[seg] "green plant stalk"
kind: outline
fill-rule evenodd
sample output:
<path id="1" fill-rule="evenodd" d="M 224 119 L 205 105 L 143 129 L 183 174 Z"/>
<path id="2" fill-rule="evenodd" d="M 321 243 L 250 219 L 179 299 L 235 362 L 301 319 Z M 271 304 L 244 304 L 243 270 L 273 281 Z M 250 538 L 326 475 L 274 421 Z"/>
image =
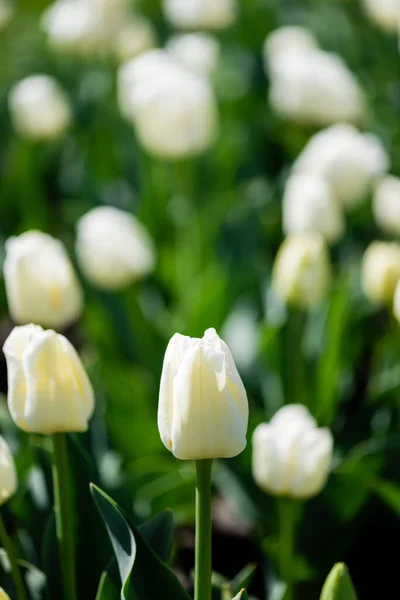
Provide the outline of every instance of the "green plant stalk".
<path id="1" fill-rule="evenodd" d="M 279 500 L 279 520 L 280 532 L 279 555 L 279 563 L 280 575 L 282 579 L 286 584 L 286 592 L 283 600 L 294 600 L 294 555 L 295 531 L 296 527 L 295 518 L 295 501 L 291 498 L 283 498 Z"/>
<path id="2" fill-rule="evenodd" d="M 211 600 L 211 577 L 212 573 L 211 552 L 211 534 L 212 530 L 211 507 L 211 485 L 212 459 L 203 459 L 195 462 L 196 466 L 196 533 L 195 556 L 195 600 Z"/>
<path id="3" fill-rule="evenodd" d="M 308 406 L 309 402 L 307 391 L 305 365 L 305 360 L 303 354 L 303 349 L 304 333 L 307 315 L 306 312 L 301 309 L 293 307 L 289 309 L 286 327 L 286 351 L 284 368 L 286 383 L 286 395 L 287 403 L 301 403 Z"/>
<path id="4" fill-rule="evenodd" d="M 70 481 L 68 463 L 66 443 L 66 434 L 62 433 L 57 433 L 52 435 L 53 459 L 52 463 L 54 494 L 54 507 L 55 513 L 57 538 L 59 546 L 60 560 L 60 567 L 63 586 L 64 600 L 75 600 L 76 594 L 74 548 L 74 540 Z"/>
<path id="5" fill-rule="evenodd" d="M 17 563 L 17 559 L 14 551 L 14 547 L 5 527 L 3 519 L 0 512 L 0 541 L 4 549 L 7 554 L 10 565 L 16 593 L 16 600 L 27 600 L 27 595 L 25 589 L 25 587 L 20 570 Z"/>

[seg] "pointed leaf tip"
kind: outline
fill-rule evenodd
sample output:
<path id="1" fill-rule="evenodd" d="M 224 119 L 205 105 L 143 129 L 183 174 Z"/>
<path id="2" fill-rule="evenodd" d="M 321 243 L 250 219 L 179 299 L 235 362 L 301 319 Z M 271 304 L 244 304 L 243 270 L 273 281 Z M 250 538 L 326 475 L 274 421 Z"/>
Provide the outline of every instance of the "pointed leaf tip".
<path id="1" fill-rule="evenodd" d="M 243 589 L 231 600 L 248 600 L 248 595 L 245 589 Z"/>
<path id="2" fill-rule="evenodd" d="M 358 600 L 352 581 L 345 563 L 336 563 L 330 572 L 325 582 L 321 593 L 320 600 Z"/>

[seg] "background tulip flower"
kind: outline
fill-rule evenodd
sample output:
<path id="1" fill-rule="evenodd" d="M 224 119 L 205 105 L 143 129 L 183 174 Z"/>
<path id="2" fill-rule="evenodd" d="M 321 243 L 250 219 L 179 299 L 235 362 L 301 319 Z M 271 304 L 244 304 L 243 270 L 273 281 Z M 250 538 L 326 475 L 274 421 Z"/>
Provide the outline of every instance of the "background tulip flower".
<path id="1" fill-rule="evenodd" d="M 385 232 L 392 235 L 400 235 L 400 178 L 389 174 L 380 181 L 376 188 L 373 199 L 373 209 L 376 222 L 379 227 Z"/>
<path id="2" fill-rule="evenodd" d="M 400 18 L 400 6 L 397 0 L 363 0 L 362 4 L 366 13 L 370 19 L 376 26 L 385 31 L 395 33 L 398 31 Z"/>
<path id="3" fill-rule="evenodd" d="M 60 137 L 67 129 L 71 120 L 71 110 L 66 96 L 55 79 L 46 75 L 39 74 L 27 77 L 15 85 L 12 89 L 9 96 L 9 104 L 10 114 L 15 128 L 21 136 L 29 139 L 41 141 L 50 140 Z"/>
<path id="4" fill-rule="evenodd" d="M 236 4 L 235 0 L 163 0 L 163 7 L 165 16 L 174 27 L 186 29 L 223 29 L 230 26 L 234 21 L 236 17 Z"/>
<path id="5" fill-rule="evenodd" d="M 12 418 L 20 428 L 26 431 L 45 434 L 51 434 L 59 432 L 76 432 L 85 431 L 88 427 L 88 422 L 94 410 L 94 394 L 90 381 L 74 348 L 65 337 L 51 330 L 46 331 L 33 324 L 14 328 L 5 343 L 3 349 L 6 357 L 8 373 L 8 405 Z"/>
<path id="6" fill-rule="evenodd" d="M 275 260 L 273 275 L 273 285 L 279 296 L 289 304 L 303 308 L 309 308 L 319 303 L 327 294 L 330 277 L 330 265 L 326 246 L 321 234 L 300 234 L 288 236 L 281 245 Z"/>
<path id="7" fill-rule="evenodd" d="M 2 436 L 0 436 L 0 506 L 6 502 L 15 492 L 17 488 L 17 478 L 13 456 L 6 442 Z"/>
<path id="8" fill-rule="evenodd" d="M 9 310 L 14 321 L 19 324 L 25 324 L 33 322 L 49 327 L 62 328 L 72 323 L 80 316 L 83 306 L 81 290 L 72 265 L 61 242 L 48 235 L 38 231 L 28 231 L 19 236 L 10 238 L 6 243 L 6 257 L 4 263 L 4 274 Z"/>
<path id="9" fill-rule="evenodd" d="M 246 435 L 248 419 L 248 404 L 245 390 L 228 347 L 219 337 L 214 329 L 208 329 L 202 339 L 175 334 L 171 339 L 166 350 L 161 378 L 158 414 L 158 426 L 163 443 L 177 458 L 197 460 L 211 458 L 225 458 L 232 457 L 242 452 L 246 445 Z"/>
<path id="10" fill-rule="evenodd" d="M 387 304 L 392 302 L 397 282 L 400 280 L 400 244 L 389 242 L 380 242 L 376 241 L 371 243 L 366 250 L 362 259 L 361 274 L 361 285 L 364 293 L 370 301 L 379 304 Z"/>
<path id="11" fill-rule="evenodd" d="M 283 406 L 268 423 L 262 423 L 255 430 L 253 436 L 253 459 L 252 463 L 253 475 L 256 482 L 264 491 L 276 495 L 297 498 L 306 498 L 311 497 L 319 493 L 325 484 L 331 466 L 333 445 L 333 438 L 328 428 L 317 428 L 317 424 L 307 409 L 303 405 L 294 405 Z"/>
<path id="12" fill-rule="evenodd" d="M 4 29 L 8 24 L 12 18 L 13 14 L 13 7 L 10 1 L 8 0 L 0 0 L 0 31 Z"/>
<path id="13" fill-rule="evenodd" d="M 11 600 L 7 593 L 5 592 L 3 588 L 0 588 L 0 600 Z"/>
<path id="14" fill-rule="evenodd" d="M 189 33 L 191 34 L 177 35 L 168 40 L 167 49 L 173 58 L 183 65 L 199 74 L 209 76 L 215 69 L 218 61 L 220 50 L 220 46 L 218 40 L 211 35 L 204 33 Z"/>
<path id="15" fill-rule="evenodd" d="M 148 274 L 154 268 L 155 256 L 152 241 L 145 227 L 132 215 L 116 208 L 103 206 L 95 208 L 84 215 L 77 223 L 76 252 L 80 267 L 87 278 L 95 285 L 106 290 L 116 290 L 124 287 Z"/>

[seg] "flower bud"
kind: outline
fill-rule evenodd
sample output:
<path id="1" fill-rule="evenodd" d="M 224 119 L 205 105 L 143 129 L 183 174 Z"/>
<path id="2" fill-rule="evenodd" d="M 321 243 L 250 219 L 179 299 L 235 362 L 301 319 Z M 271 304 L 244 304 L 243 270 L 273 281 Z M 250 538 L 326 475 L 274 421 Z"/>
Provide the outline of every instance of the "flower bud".
<path id="1" fill-rule="evenodd" d="M 189 34 L 175 36 L 170 39 L 167 45 L 167 49 L 173 58 L 187 68 L 201 75 L 209 76 L 215 70 L 219 56 L 220 48 L 218 40 L 209 34 L 203 33 L 191 33 Z"/>
<path id="2" fill-rule="evenodd" d="M 120 87 L 119 94 L 122 113 L 133 121 L 139 140 L 149 153 L 161 158 L 170 159 L 177 159 L 202 153 L 213 144 L 217 131 L 217 110 L 215 98 L 210 85 L 206 79 L 182 67 L 166 51 L 154 50 L 142 54 L 125 65 L 121 68 L 119 78 Z"/>
<path id="3" fill-rule="evenodd" d="M 390 175 L 383 178 L 377 186 L 375 190 L 373 201 L 373 209 L 376 222 L 379 227 L 385 232 L 392 235 L 400 235 L 400 178 Z"/>
<path id="4" fill-rule="evenodd" d="M 11 2 L 8 0 L 0 0 L 0 31 L 2 31 L 9 23 L 13 16 L 14 11 Z"/>
<path id="5" fill-rule="evenodd" d="M 81 290 L 72 265 L 62 243 L 50 236 L 39 231 L 32 230 L 6 240 L 6 256 L 3 267 L 9 310 L 14 321 L 19 324 L 25 324 L 33 321 L 49 327 L 63 328 L 71 324 L 80 316 L 83 306 Z"/>
<path id="6" fill-rule="evenodd" d="M 173 27 L 187 29 L 223 29 L 228 27 L 236 20 L 236 4 L 235 0 L 163 0 L 163 9 L 166 18 Z"/>
<path id="7" fill-rule="evenodd" d="M 294 172 L 306 172 L 317 173 L 324 176 L 328 182 L 335 197 L 345 208 L 351 209 L 360 205 L 370 191 L 372 185 L 377 178 L 386 172 L 389 166 L 389 158 L 379 139 L 375 136 L 361 133 L 350 124 L 337 124 L 315 134 L 306 145 L 296 161 L 294 167 Z"/>
<path id="8" fill-rule="evenodd" d="M 283 229 L 286 234 L 309 233 L 319 233 L 329 242 L 336 242 L 344 233 L 344 221 L 342 208 L 333 196 L 325 178 L 319 174 L 309 173 L 295 173 L 287 179 L 283 200 Z"/>
<path id="9" fill-rule="evenodd" d="M 330 572 L 325 582 L 321 593 L 320 600 L 357 600 L 357 596 L 355 591 L 349 574 L 346 565 L 343 563 L 336 563 Z"/>
<path id="10" fill-rule="evenodd" d="M 113 207 L 103 206 L 91 210 L 78 221 L 77 228 L 76 251 L 80 267 L 86 276 L 94 285 L 107 290 L 116 290 L 124 287 L 153 271 L 155 259 L 153 246 L 149 234 L 142 224 L 131 214 Z"/>
<path id="11" fill-rule="evenodd" d="M 371 21 L 379 28 L 390 33 L 396 33 L 398 29 L 400 16 L 400 9 L 398 0 L 363 0 L 364 9 Z"/>
<path id="12" fill-rule="evenodd" d="M 16 491 L 17 487 L 17 478 L 14 459 L 10 450 L 6 442 L 2 436 L 0 436 L 0 506 L 4 504 Z M 1 600 L 1 594 L 0 599 Z"/>
<path id="13" fill-rule="evenodd" d="M 265 70 L 267 70 L 272 67 L 274 60 L 290 51 L 298 52 L 318 49 L 318 43 L 314 35 L 306 28 L 299 26 L 285 26 L 274 30 L 269 34 L 264 43 L 263 50 Z"/>
<path id="14" fill-rule="evenodd" d="M 261 423 L 255 430 L 253 436 L 253 453 L 252 466 L 254 479 L 261 489 L 274 495 L 298 498 L 307 498 L 317 495 L 325 485 L 332 461 L 333 439 L 328 428 L 317 428 L 317 424 L 307 409 L 301 405 L 292 404 L 282 407 L 271 420 L 269 424 Z"/>
<path id="15" fill-rule="evenodd" d="M 7 593 L 5 592 L 3 588 L 0 588 L 0 600 L 11 600 Z"/>
<path id="16" fill-rule="evenodd" d="M 52 330 L 44 330 L 39 326 L 31 324 L 25 326 L 15 327 L 5 342 L 3 349 L 6 358 L 8 374 L 8 404 L 11 415 L 16 424 L 25 431 L 36 433 L 51 434 L 62 432 L 79 432 L 88 430 L 88 422 L 94 410 L 94 394 L 90 381 L 74 348 L 66 338 Z"/>
<path id="17" fill-rule="evenodd" d="M 292 234 L 284 240 L 276 256 L 273 273 L 273 285 L 279 296 L 288 303 L 305 309 L 310 308 L 319 303 L 326 296 L 330 279 L 330 264 L 327 249 L 321 234 Z"/>
<path id="18" fill-rule="evenodd" d="M 13 87 L 9 96 L 9 108 L 12 121 L 15 128 L 21 136 L 28 139 L 42 141 L 55 139 L 65 133 L 71 122 L 71 110 L 66 96 L 55 79 L 46 75 L 32 75 L 22 80 Z"/>
<path id="19" fill-rule="evenodd" d="M 118 32 L 115 38 L 114 48 L 118 59 L 121 62 L 127 61 L 156 46 L 156 36 L 155 31 L 150 21 L 143 17 L 135 16 L 124 23 Z"/>
<path id="20" fill-rule="evenodd" d="M 392 303 L 396 285 L 400 277 L 400 245 L 394 243 L 374 241 L 369 245 L 364 254 L 361 267 L 361 285 L 364 293 L 371 302 L 382 304 Z"/>
<path id="21" fill-rule="evenodd" d="M 162 442 L 179 459 L 229 458 L 237 455 L 245 449 L 248 418 L 248 404 L 245 390 L 228 347 L 219 337 L 214 329 L 208 329 L 202 339 L 175 334 L 171 339 L 166 350 L 161 377 L 158 414 L 158 426 Z"/>

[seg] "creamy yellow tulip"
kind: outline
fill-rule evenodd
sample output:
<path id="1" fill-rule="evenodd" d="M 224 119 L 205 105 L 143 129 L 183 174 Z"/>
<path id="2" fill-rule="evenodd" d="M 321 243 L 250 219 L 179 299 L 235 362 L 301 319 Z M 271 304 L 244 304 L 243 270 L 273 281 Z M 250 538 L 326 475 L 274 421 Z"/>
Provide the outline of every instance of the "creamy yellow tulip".
<path id="1" fill-rule="evenodd" d="M 177 458 L 197 460 L 211 458 L 226 458 L 235 456 L 245 449 L 248 418 L 248 403 L 245 390 L 228 346 L 219 337 L 214 329 L 208 329 L 202 339 L 175 334 L 171 339 L 166 351 L 161 378 L 158 417 L 158 426 L 163 443 Z"/>
<path id="2" fill-rule="evenodd" d="M 17 476 L 13 456 L 6 442 L 2 436 L 0 436 L 0 506 L 6 502 L 15 492 L 17 488 Z M 2 597 L 0 593 L 0 600 Z"/>
<path id="3" fill-rule="evenodd" d="M 0 600 L 11 600 L 7 593 L 5 592 L 3 588 L 0 588 Z"/>
<path id="4" fill-rule="evenodd" d="M 397 282 L 400 280 L 400 244 L 392 242 L 386 242 L 374 241 L 368 247 L 365 252 L 362 260 L 361 275 L 361 285 L 364 293 L 370 301 L 379 304 L 389 304 L 392 302 Z"/>
<path id="5" fill-rule="evenodd" d="M 88 422 L 94 410 L 94 394 L 90 381 L 74 348 L 66 338 L 52 330 L 44 330 L 38 326 L 32 324 L 14 328 L 5 343 L 3 349 L 6 357 L 8 373 L 8 405 L 12 418 L 20 428 L 26 431 L 45 434 L 51 434 L 61 432 L 76 432 L 88 430 Z"/>

